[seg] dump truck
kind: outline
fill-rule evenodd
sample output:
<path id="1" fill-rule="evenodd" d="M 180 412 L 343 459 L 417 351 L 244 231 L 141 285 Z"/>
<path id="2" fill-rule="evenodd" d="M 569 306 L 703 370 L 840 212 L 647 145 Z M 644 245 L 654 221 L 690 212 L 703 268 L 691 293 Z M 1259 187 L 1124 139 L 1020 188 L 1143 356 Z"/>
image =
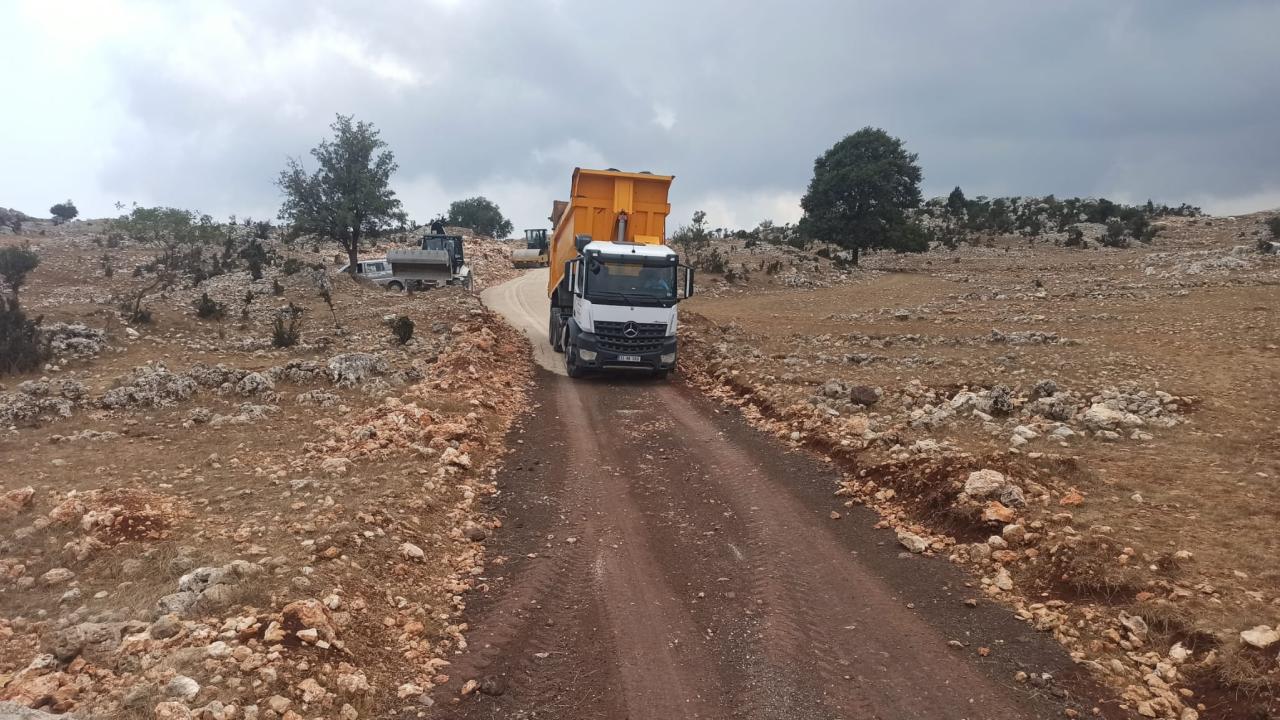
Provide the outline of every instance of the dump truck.
<path id="1" fill-rule="evenodd" d="M 418 248 L 401 248 L 389 250 L 386 254 L 386 260 L 390 267 L 390 279 L 382 284 L 397 289 L 421 289 L 457 284 L 469 289 L 471 285 L 471 270 L 465 263 L 462 235 L 428 234 L 422 237 Z"/>
<path id="2" fill-rule="evenodd" d="M 554 350 L 564 353 L 567 375 L 578 378 L 590 370 L 640 370 L 664 377 L 675 367 L 677 358 L 677 302 L 693 294 L 693 269 L 681 264 L 677 253 L 666 244 L 665 221 L 669 213 L 668 190 L 674 178 L 650 173 L 574 168 L 569 201 L 555 201 L 552 213 L 553 232 L 549 248 L 549 338 Z"/>
<path id="3" fill-rule="evenodd" d="M 526 248 L 516 248 L 512 250 L 512 261 L 514 267 L 542 267 L 548 265 L 548 237 L 546 228 L 524 230 Z"/>

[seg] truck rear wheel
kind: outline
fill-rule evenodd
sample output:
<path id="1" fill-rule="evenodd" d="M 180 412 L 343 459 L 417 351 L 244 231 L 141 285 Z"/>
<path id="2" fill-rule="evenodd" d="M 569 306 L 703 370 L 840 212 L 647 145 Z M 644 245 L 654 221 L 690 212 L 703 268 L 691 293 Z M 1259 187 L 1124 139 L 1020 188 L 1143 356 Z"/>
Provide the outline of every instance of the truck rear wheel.
<path id="1" fill-rule="evenodd" d="M 402 292 L 404 289 L 404 284 L 399 281 L 392 281 L 387 284 L 387 289 L 398 292 Z"/>
<path id="2" fill-rule="evenodd" d="M 563 340 L 563 331 L 554 310 L 552 310 L 549 320 L 548 334 L 550 343 L 554 352 L 565 352 Z"/>

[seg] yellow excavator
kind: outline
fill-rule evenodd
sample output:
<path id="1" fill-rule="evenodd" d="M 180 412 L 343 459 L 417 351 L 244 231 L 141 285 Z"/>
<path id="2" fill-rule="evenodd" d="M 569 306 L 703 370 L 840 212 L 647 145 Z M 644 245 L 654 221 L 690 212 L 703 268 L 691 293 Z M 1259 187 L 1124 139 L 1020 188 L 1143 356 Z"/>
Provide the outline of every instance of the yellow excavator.
<path id="1" fill-rule="evenodd" d="M 513 249 L 511 255 L 513 267 L 544 267 L 549 264 L 547 229 L 525 229 L 526 247 Z"/>

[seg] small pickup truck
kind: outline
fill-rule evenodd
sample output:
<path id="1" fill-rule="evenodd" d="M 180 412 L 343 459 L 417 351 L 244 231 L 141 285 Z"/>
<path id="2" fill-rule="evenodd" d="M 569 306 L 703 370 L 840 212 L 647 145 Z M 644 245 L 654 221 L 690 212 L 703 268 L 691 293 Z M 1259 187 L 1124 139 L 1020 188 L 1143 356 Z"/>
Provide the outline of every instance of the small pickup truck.
<path id="1" fill-rule="evenodd" d="M 385 258 L 358 261 L 356 268 L 356 275 L 382 286 L 397 290 L 403 290 L 405 286 L 403 281 L 394 278 L 390 265 Z M 351 265 L 347 264 L 342 266 L 337 272 L 341 273 L 347 273 Z"/>

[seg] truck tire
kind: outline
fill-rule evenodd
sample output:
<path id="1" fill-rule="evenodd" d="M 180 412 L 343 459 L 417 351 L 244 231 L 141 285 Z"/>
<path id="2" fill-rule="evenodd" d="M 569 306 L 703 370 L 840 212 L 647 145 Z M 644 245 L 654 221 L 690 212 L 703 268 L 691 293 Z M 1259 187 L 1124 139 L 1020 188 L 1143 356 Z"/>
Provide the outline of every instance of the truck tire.
<path id="1" fill-rule="evenodd" d="M 575 345 L 570 344 L 565 347 L 565 358 L 566 374 L 571 378 L 580 378 L 586 373 L 577 362 L 577 349 Z"/>
<path id="2" fill-rule="evenodd" d="M 405 288 L 404 284 L 399 281 L 392 281 L 387 284 L 387 289 L 398 292 L 402 292 Z"/>
<path id="3" fill-rule="evenodd" d="M 548 337 L 554 352 L 560 353 L 565 351 L 565 347 L 563 341 L 563 332 L 561 327 L 557 320 L 555 311 L 552 310 L 549 320 Z"/>

